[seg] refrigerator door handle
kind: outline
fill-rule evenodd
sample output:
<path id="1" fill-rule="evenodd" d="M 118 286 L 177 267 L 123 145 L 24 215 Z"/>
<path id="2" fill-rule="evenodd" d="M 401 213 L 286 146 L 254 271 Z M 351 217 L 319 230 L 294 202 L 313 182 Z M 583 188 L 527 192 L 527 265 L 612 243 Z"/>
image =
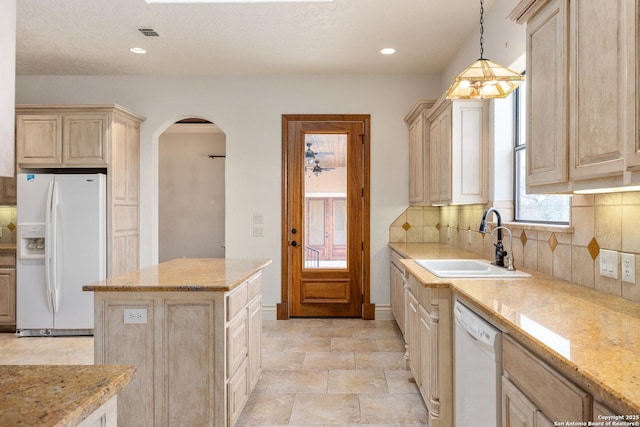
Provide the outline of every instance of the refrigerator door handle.
<path id="1" fill-rule="evenodd" d="M 59 313 L 60 297 L 60 293 L 59 284 L 57 279 L 58 255 L 57 251 L 58 245 L 58 186 L 54 179 L 52 193 L 51 216 L 52 233 L 51 258 L 51 283 L 52 295 L 53 313 Z"/>
<path id="2" fill-rule="evenodd" d="M 52 236 L 52 214 L 51 210 L 53 193 L 53 187 L 54 183 L 50 181 L 47 193 L 47 200 L 45 212 L 45 275 L 46 295 L 46 299 L 49 310 L 53 313 L 54 312 L 53 301 L 53 291 L 51 281 L 51 263 L 53 239 Z"/>

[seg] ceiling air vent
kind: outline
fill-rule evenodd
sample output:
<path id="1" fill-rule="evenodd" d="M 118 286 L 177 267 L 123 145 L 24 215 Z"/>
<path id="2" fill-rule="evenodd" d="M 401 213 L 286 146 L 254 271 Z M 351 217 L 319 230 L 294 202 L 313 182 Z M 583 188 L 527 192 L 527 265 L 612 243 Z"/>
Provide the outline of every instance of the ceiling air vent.
<path id="1" fill-rule="evenodd" d="M 159 37 L 159 35 L 153 28 L 149 27 L 139 27 L 138 30 L 140 33 L 146 37 Z"/>

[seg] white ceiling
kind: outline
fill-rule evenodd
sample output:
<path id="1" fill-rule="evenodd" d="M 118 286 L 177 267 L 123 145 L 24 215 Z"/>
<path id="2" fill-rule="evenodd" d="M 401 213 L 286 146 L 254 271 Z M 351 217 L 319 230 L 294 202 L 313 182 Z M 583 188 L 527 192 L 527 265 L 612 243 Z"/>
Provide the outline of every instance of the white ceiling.
<path id="1" fill-rule="evenodd" d="M 469 35 L 479 28 L 479 0 L 335 0 L 331 2 L 296 3 L 158 4 L 148 4 L 143 0 L 18 0 L 17 5 L 17 75 L 152 75 L 191 76 L 281 74 L 345 74 L 358 73 L 381 74 L 439 74 Z M 139 33 L 138 27 L 152 27 L 161 37 L 147 39 Z M 398 52 L 388 57 L 379 53 L 382 47 L 394 47 Z M 130 47 L 143 47 L 149 52 L 144 55 L 129 53 Z M 486 11 L 495 0 L 485 0 Z"/>

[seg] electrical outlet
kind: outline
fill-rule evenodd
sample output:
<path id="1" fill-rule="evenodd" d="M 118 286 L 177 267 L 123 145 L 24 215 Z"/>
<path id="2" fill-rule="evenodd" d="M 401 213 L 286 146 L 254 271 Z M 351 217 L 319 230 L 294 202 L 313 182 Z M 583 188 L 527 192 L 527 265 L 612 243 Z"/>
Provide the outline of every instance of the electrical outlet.
<path id="1" fill-rule="evenodd" d="M 600 249 L 600 275 L 608 278 L 618 279 L 619 264 L 618 259 L 618 252 L 610 250 Z"/>
<path id="2" fill-rule="evenodd" d="M 622 273 L 622 281 L 628 283 L 635 284 L 635 254 L 621 253 Z"/>
<path id="3" fill-rule="evenodd" d="M 124 309 L 124 324 L 147 324 L 147 309 L 142 309 Z"/>

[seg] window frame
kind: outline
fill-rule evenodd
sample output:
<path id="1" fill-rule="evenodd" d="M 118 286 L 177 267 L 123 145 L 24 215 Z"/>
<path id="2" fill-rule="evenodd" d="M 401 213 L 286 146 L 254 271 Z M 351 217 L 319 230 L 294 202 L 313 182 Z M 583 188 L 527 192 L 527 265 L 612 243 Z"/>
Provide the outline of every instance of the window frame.
<path id="1" fill-rule="evenodd" d="M 526 173 L 522 176 L 518 162 L 518 153 L 524 152 L 524 160 L 526 163 L 526 147 L 527 145 L 526 136 L 523 144 L 521 139 L 522 131 L 526 132 L 526 129 L 522 129 L 523 124 L 521 120 L 521 91 L 524 89 L 522 84 L 513 92 L 513 178 L 513 221 L 519 223 L 528 223 L 544 225 L 554 225 L 565 226 L 570 225 L 571 219 L 571 202 L 569 201 L 568 221 L 550 221 L 537 219 L 523 218 L 519 217 L 520 207 L 520 189 L 521 180 L 525 180 L 525 196 L 526 194 Z M 565 195 L 567 198 L 571 195 Z"/>

